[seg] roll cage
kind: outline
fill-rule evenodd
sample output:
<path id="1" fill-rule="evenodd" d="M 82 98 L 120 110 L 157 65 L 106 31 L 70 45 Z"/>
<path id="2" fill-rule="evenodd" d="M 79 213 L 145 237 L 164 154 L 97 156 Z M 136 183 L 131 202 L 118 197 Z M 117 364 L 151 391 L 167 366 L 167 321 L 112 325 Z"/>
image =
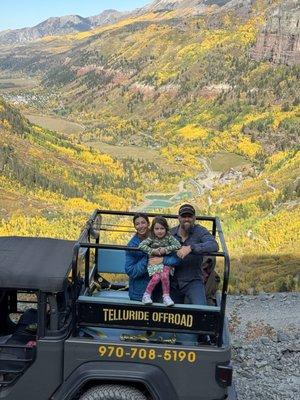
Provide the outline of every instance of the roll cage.
<path id="1" fill-rule="evenodd" d="M 132 217 L 137 213 L 105 210 L 96 209 L 88 220 L 74 248 L 72 263 L 72 273 L 74 281 L 79 277 L 79 258 L 83 258 L 84 279 L 82 293 L 86 296 L 79 297 L 73 311 L 74 315 L 73 321 L 75 321 L 74 332 L 84 326 L 107 326 L 107 322 L 100 316 L 109 306 L 111 310 L 123 310 L 123 312 L 130 312 L 145 310 L 145 306 L 141 303 L 128 300 L 113 302 L 108 299 L 99 299 L 89 298 L 91 285 L 96 273 L 96 261 L 101 250 L 123 251 L 140 251 L 139 249 L 120 245 L 101 243 L 101 231 L 109 231 L 128 232 L 128 227 L 119 229 L 113 224 L 103 224 L 103 216 Z M 219 240 L 220 248 L 218 252 L 203 253 L 204 256 L 211 256 L 223 259 L 223 277 L 222 290 L 219 304 L 215 307 L 190 305 L 177 305 L 173 308 L 168 308 L 168 313 L 181 315 L 190 314 L 193 322 L 190 326 L 181 327 L 158 323 L 135 323 L 131 322 L 127 327 L 146 330 L 165 331 L 171 330 L 175 332 L 193 333 L 215 335 L 217 347 L 221 347 L 223 343 L 223 333 L 230 266 L 230 261 L 219 217 L 203 216 L 197 216 L 196 221 L 201 222 L 208 222 L 212 225 L 211 232 L 214 237 Z M 147 306 L 151 317 L 155 313 L 166 313 L 166 308 L 157 304 L 151 307 Z M 170 214 L 159 214 L 164 217 L 171 220 L 177 219 L 178 215 Z M 124 322 L 116 322 L 110 325 L 116 327 L 125 327 Z M 146 213 L 150 218 L 158 215 L 154 213 Z M 122 290 L 122 285 L 115 287 Z"/>

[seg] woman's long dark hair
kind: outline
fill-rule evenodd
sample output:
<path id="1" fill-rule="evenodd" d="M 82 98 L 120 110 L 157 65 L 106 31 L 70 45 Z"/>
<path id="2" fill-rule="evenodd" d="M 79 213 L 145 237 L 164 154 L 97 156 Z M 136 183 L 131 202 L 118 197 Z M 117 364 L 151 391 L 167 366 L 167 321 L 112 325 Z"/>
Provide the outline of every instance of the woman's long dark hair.
<path id="1" fill-rule="evenodd" d="M 152 221 L 150 229 L 150 236 L 153 238 L 155 238 L 154 231 L 154 227 L 156 223 L 158 223 L 163 226 L 166 230 L 166 236 L 169 232 L 169 228 L 170 229 L 167 221 L 166 218 L 165 218 L 161 216 L 156 216 Z"/>
<path id="2" fill-rule="evenodd" d="M 136 219 L 141 217 L 142 218 L 146 220 L 148 224 L 150 224 L 149 217 L 148 218 L 147 214 L 143 213 L 136 213 L 133 217 L 133 224 L 135 224 Z"/>

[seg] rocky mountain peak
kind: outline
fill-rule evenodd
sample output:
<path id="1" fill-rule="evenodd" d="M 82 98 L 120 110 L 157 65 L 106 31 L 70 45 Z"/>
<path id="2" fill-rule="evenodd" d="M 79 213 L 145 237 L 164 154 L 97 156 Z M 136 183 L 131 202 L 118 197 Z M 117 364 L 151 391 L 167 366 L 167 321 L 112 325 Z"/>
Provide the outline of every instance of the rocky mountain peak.
<path id="1" fill-rule="evenodd" d="M 37 26 L 41 25 L 54 24 L 62 24 L 70 22 L 74 23 L 78 23 L 84 20 L 84 18 L 83 18 L 78 15 L 65 15 L 67 16 L 55 17 L 51 17 L 37 25 Z"/>
<path id="2" fill-rule="evenodd" d="M 178 9 L 193 9 L 196 11 L 201 10 L 207 6 L 214 5 L 221 6 L 229 2 L 231 0 L 156 0 L 151 3 L 140 9 L 140 13 L 143 12 L 153 12 L 166 11 L 170 11 Z"/>
<path id="3" fill-rule="evenodd" d="M 37 25 L 33 29 L 39 30 L 42 36 L 47 35 L 52 35 L 64 33 L 70 33 L 74 31 L 82 31 L 90 29 L 90 25 L 86 19 L 77 15 L 66 15 L 68 16 L 56 17 L 51 17 Z"/>
<path id="4" fill-rule="evenodd" d="M 87 18 L 89 21 L 92 27 L 93 27 L 109 23 L 112 23 L 116 21 L 127 14 L 126 12 L 121 12 L 114 9 L 108 9 L 106 10 L 105 10 L 101 13 L 97 15 Z"/>

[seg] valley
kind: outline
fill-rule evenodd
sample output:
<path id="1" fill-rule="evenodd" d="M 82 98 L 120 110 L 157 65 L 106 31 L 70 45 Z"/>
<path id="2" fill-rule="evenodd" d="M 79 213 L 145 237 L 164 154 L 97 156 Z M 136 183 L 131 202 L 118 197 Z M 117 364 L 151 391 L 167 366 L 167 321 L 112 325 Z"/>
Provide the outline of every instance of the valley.
<path id="1" fill-rule="evenodd" d="M 200 174 L 193 177 L 188 180 L 179 182 L 178 191 L 170 194 L 155 193 L 151 192 L 145 194 L 145 200 L 135 208 L 147 211 L 163 209 L 168 209 L 182 201 L 187 201 L 193 196 L 195 200 L 198 196 L 203 195 L 205 191 L 209 191 L 215 186 L 220 184 L 219 178 L 229 170 L 233 171 L 243 165 L 250 165 L 248 160 L 244 157 L 234 153 L 224 152 L 214 153 L 212 159 L 198 158 L 204 168 Z M 150 147 L 143 147 L 131 145 L 115 145 L 96 140 L 92 141 L 84 141 L 85 136 L 80 134 L 89 129 L 83 125 L 56 116 L 42 115 L 25 112 L 23 114 L 32 124 L 40 126 L 45 129 L 63 134 L 78 139 L 82 139 L 82 144 L 91 148 L 96 149 L 117 159 L 131 158 L 134 160 L 140 160 L 144 162 L 152 162 L 164 170 L 175 173 L 178 167 L 169 162 L 160 154 L 159 149 L 154 149 Z M 183 188 L 190 187 L 190 192 Z"/>
<path id="2" fill-rule="evenodd" d="M 200 214 L 219 215 L 222 219 L 232 259 L 232 275 L 230 286 L 232 292 L 252 293 L 266 291 L 299 289 L 300 263 L 299 245 L 300 241 L 300 162 L 299 155 L 300 135 L 300 82 L 298 10 L 293 0 L 279 1 L 256 0 L 251 4 L 245 1 L 211 5 L 200 10 L 181 8 L 188 3 L 179 1 L 169 9 L 145 8 L 138 13 L 86 31 L 46 36 L 38 40 L 10 46 L 0 44 L 0 96 L 0 125 L 1 133 L 0 172 L 1 234 L 46 234 L 56 237 L 75 237 L 80 224 L 93 208 L 127 209 L 175 212 L 182 201 L 192 201 Z M 276 23 L 278 14 L 284 26 Z"/>

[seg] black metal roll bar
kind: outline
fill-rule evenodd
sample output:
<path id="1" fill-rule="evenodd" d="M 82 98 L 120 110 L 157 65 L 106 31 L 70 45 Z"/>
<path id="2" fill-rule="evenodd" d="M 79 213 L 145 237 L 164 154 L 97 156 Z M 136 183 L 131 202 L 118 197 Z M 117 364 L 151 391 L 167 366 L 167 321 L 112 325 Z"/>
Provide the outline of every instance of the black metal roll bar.
<path id="1" fill-rule="evenodd" d="M 80 248 L 90 249 L 93 248 L 96 252 L 96 257 L 98 249 L 110 249 L 132 251 L 139 251 L 139 249 L 120 245 L 103 244 L 99 244 L 99 237 L 95 238 L 96 243 L 92 243 L 84 241 L 86 237 L 89 242 L 93 225 L 98 217 L 100 215 L 100 225 L 102 215 L 129 216 L 133 216 L 140 212 L 130 212 L 110 210 L 102 210 L 96 209 L 89 219 L 81 232 L 78 240 L 74 247 L 72 263 L 72 275 L 74 282 L 77 277 L 77 268 L 79 252 Z M 230 260 L 221 225 L 219 218 L 210 216 L 196 216 L 196 221 L 208 221 L 212 222 L 212 233 L 215 238 L 218 234 L 222 251 L 202 253 L 206 256 L 224 257 L 224 267 L 222 291 L 220 309 L 220 326 L 217 345 L 218 347 L 222 346 L 222 340 L 224 324 L 226 306 L 230 269 Z M 89 286 L 89 251 L 87 251 L 87 255 L 85 258 L 85 286 Z M 172 214 L 163 214 L 158 214 L 168 219 L 178 219 L 178 215 Z M 144 213 L 149 217 L 154 217 L 158 215 L 157 213 L 148 213 Z M 76 321 L 74 317 L 72 321 Z M 76 311 L 74 307 L 74 314 Z"/>

